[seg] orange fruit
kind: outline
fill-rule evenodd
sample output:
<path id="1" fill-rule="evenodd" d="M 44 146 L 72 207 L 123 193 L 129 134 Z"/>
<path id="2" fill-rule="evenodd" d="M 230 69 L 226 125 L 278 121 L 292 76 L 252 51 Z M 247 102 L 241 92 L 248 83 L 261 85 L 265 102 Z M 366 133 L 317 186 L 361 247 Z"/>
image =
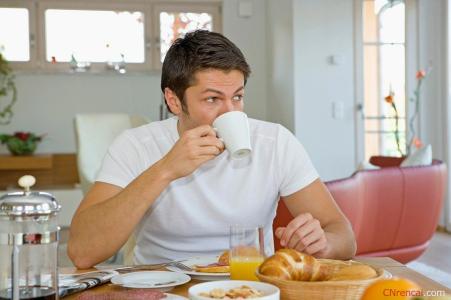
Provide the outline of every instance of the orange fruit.
<path id="1" fill-rule="evenodd" d="M 384 279 L 378 280 L 371 284 L 365 291 L 361 299 L 362 300 L 377 300 L 381 299 L 398 300 L 404 300 L 413 299 L 422 296 L 422 292 L 420 287 L 415 283 L 407 279 L 403 278 L 394 278 L 390 279 Z"/>

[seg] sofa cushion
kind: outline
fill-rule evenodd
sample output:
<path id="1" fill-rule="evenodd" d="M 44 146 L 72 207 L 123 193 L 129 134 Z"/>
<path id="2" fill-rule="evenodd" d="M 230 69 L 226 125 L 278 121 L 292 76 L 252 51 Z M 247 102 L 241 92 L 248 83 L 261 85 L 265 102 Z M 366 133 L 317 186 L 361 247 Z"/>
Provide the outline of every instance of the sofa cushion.
<path id="1" fill-rule="evenodd" d="M 361 161 L 357 167 L 357 171 L 368 170 L 373 170 L 380 169 L 380 167 L 371 163 L 372 162 L 366 161 Z"/>
<path id="2" fill-rule="evenodd" d="M 409 156 L 404 160 L 403 161 L 400 166 L 403 167 L 410 167 L 415 166 L 428 165 L 432 164 L 432 154 L 431 145 L 427 145 L 427 146 L 421 148 L 416 151 Z"/>

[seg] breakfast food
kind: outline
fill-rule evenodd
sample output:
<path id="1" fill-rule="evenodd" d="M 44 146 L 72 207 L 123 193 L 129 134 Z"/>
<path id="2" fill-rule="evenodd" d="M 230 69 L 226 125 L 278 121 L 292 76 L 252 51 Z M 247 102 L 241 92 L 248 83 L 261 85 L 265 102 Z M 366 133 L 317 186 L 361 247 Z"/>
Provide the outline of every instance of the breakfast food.
<path id="1" fill-rule="evenodd" d="M 282 249 L 277 251 L 274 255 L 265 260 L 259 268 L 261 274 L 288 280 L 307 281 L 319 281 L 326 280 L 330 274 L 330 266 L 321 264 L 312 256 L 302 253 L 292 249 Z"/>
<path id="2" fill-rule="evenodd" d="M 222 290 L 224 289 L 218 288 L 214 289 L 209 292 L 205 292 L 198 294 L 201 296 L 216 299 L 242 299 L 257 298 L 263 296 L 263 294 L 259 291 L 255 289 L 245 285 L 242 286 L 237 288 L 229 289 L 228 291 Z"/>
<path id="3" fill-rule="evenodd" d="M 373 278 L 377 277 L 377 274 L 375 270 L 371 267 L 367 265 L 361 264 L 357 264 L 355 265 L 351 265 L 342 267 L 338 271 L 334 272 L 328 280 L 334 281 L 347 280 L 360 280 Z"/>
<path id="4" fill-rule="evenodd" d="M 195 265 L 194 268 L 196 272 L 211 273 L 227 273 L 230 271 L 229 262 L 229 250 L 225 250 L 219 257 L 217 262 L 207 265 Z"/>
<path id="5" fill-rule="evenodd" d="M 260 274 L 286 280 L 305 281 L 322 281 L 363 280 L 377 277 L 376 271 L 370 266 L 362 264 L 348 264 L 341 261 L 328 260 L 323 263 L 314 257 L 297 251 L 292 249 L 281 249 L 263 262 L 259 269 Z"/>
<path id="6" fill-rule="evenodd" d="M 225 265 L 223 266 L 229 265 L 229 251 L 227 250 L 223 252 L 220 256 L 218 260 L 218 263 L 221 265 Z"/>

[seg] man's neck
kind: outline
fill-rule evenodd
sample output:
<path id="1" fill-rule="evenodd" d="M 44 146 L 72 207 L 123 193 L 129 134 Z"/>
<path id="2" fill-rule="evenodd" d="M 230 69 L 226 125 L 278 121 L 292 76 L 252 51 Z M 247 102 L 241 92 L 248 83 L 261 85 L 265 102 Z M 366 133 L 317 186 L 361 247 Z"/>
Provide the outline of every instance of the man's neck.
<path id="1" fill-rule="evenodd" d="M 187 130 L 182 124 L 180 120 L 180 118 L 178 118 L 177 121 L 177 129 L 179 136 L 180 137 L 181 137 L 183 133 Z"/>

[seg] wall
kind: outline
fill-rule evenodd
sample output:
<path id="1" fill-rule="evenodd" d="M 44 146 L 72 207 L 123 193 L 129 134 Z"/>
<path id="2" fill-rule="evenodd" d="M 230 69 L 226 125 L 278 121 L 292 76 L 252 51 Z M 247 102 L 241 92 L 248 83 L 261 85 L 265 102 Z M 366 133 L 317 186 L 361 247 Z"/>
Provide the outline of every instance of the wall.
<path id="1" fill-rule="evenodd" d="M 76 113 L 99 112 L 124 112 L 132 114 L 143 114 L 154 120 L 159 119 L 159 106 L 161 99 L 161 94 L 159 86 L 160 74 L 156 72 L 151 74 L 127 74 L 123 76 L 114 74 L 107 75 L 81 74 L 17 74 L 18 101 L 14 109 L 15 115 L 12 124 L 0 128 L 1 132 L 28 131 L 48 134 L 45 140 L 38 148 L 38 153 L 55 152 L 75 152 L 75 144 L 73 128 L 73 118 Z M 245 110 L 252 117 L 266 120 L 266 87 L 267 83 L 266 72 L 266 37 L 265 33 L 266 1 L 253 0 L 253 15 L 248 18 L 238 18 L 238 0 L 228 0 L 223 2 L 223 32 L 242 49 L 252 67 L 253 71 L 246 90 L 246 99 Z M 0 146 L 0 152 L 6 152 L 5 146 Z"/>
<path id="2" fill-rule="evenodd" d="M 308 151 L 323 180 L 329 180 L 349 176 L 355 169 L 354 96 L 353 19 L 353 0 L 326 0 L 318 1 L 300 0 L 293 3 L 294 69 L 294 92 L 295 132 Z M 343 108 L 342 115 L 337 118 L 333 118 L 332 113 L 334 102 Z M 340 61 L 338 65 L 331 64 L 329 60 L 332 55 Z"/>
<path id="3" fill-rule="evenodd" d="M 420 101 L 420 137 L 425 144 L 432 144 L 433 158 L 445 159 L 445 149 L 446 121 L 446 96 L 444 75 L 446 56 L 445 46 L 446 40 L 446 21 L 444 13 L 445 1 L 440 0 L 436 1 L 424 1 L 419 1 L 418 11 L 419 33 L 419 56 L 418 67 L 423 69 L 431 64 L 432 69 L 423 83 Z"/>
<path id="4" fill-rule="evenodd" d="M 446 102 L 445 108 L 446 114 L 446 135 L 444 139 L 447 143 L 445 148 L 446 150 L 446 160 L 449 168 L 449 163 L 451 160 L 451 148 L 448 141 L 451 141 L 451 45 L 450 47 L 451 39 L 451 4 L 449 0 L 448 0 L 446 9 L 443 10 L 447 17 L 445 18 L 446 22 L 446 43 L 445 47 L 446 59 L 446 68 L 445 73 L 443 77 L 445 80 L 444 91 Z M 451 231 L 451 195 L 450 197 L 451 176 L 448 175 L 448 180 L 447 184 L 448 188 L 447 201 L 445 201 L 443 218 L 442 223 L 450 233 Z"/>
<path id="5" fill-rule="evenodd" d="M 250 117 L 267 120 L 267 62 L 266 39 L 266 1 L 258 0 L 244 1 L 251 2 L 253 7 L 252 11 L 252 16 L 244 18 L 238 16 L 238 6 L 240 1 L 236 0 L 225 0 L 223 3 L 223 28 L 224 34 L 234 42 L 242 51 L 251 67 L 252 73 L 248 81 L 245 92 L 245 111 Z"/>
<path id="6" fill-rule="evenodd" d="M 267 14 L 267 19 L 271 21 L 267 23 L 267 33 L 268 53 L 267 57 L 268 65 L 268 96 L 267 100 L 268 116 L 268 120 L 274 122 L 282 124 L 290 130 L 294 132 L 294 92 L 293 43 L 293 0 L 281 0 L 279 1 L 268 1 Z"/>
<path id="7" fill-rule="evenodd" d="M 449 166 L 450 161 L 449 144 L 450 138 L 448 134 L 450 124 L 448 120 L 451 114 L 448 114 L 448 84 L 446 80 L 447 76 L 447 67 L 446 63 L 447 59 L 447 8 L 445 0 L 430 1 L 424 0 L 418 1 L 418 11 L 419 33 L 418 31 L 419 49 L 418 68 L 425 68 L 431 64 L 432 69 L 423 83 L 420 100 L 419 136 L 424 144 L 431 144 L 432 147 L 433 157 L 445 161 Z M 440 225 L 444 226 L 448 223 L 451 231 L 451 195 L 448 191 L 440 221 Z M 448 177 L 448 187 L 451 183 L 451 176 Z"/>

